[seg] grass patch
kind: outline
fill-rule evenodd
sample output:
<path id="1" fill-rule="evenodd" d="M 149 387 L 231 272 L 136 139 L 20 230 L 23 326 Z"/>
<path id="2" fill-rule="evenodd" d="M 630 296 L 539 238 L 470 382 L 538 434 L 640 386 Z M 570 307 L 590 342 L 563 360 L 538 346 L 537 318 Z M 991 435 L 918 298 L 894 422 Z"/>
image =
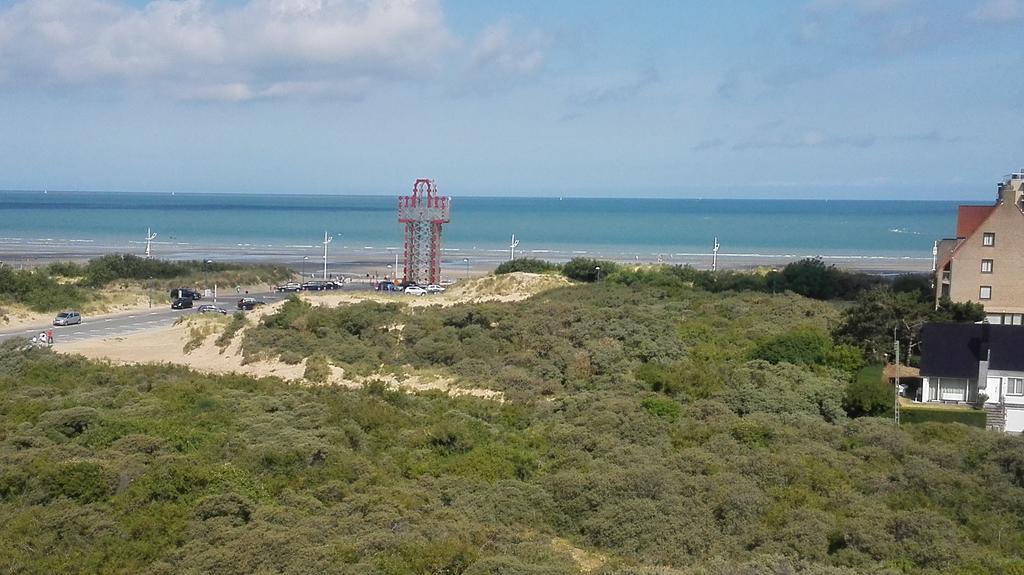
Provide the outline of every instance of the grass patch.
<path id="1" fill-rule="evenodd" d="M 235 312 L 214 343 L 220 348 L 222 352 L 229 346 L 234 339 L 237 333 L 248 324 L 245 314 L 241 312 Z"/>
<path id="2" fill-rule="evenodd" d="M 913 424 L 933 422 L 938 423 L 961 423 L 972 427 L 985 428 L 988 416 L 984 410 L 969 408 L 913 407 L 901 406 L 900 422 Z"/>

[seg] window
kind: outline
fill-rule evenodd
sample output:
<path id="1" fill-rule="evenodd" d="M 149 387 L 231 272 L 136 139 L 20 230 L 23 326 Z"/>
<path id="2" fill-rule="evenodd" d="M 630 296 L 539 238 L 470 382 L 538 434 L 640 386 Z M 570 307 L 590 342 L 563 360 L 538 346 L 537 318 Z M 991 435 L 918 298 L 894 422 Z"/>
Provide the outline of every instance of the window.
<path id="1" fill-rule="evenodd" d="M 966 401 L 967 397 L 967 380 L 960 378 L 939 378 L 939 398 L 944 401 Z"/>
<path id="2" fill-rule="evenodd" d="M 1006 378 L 1007 384 L 1006 391 L 1007 395 L 1024 395 L 1024 378 L 1011 378 Z"/>
<path id="3" fill-rule="evenodd" d="M 984 300 L 990 300 L 992 296 L 992 286 L 980 286 L 979 299 Z"/>
<path id="4" fill-rule="evenodd" d="M 987 246 L 990 247 L 994 246 L 995 242 L 995 233 L 989 232 L 985 232 L 983 235 L 983 246 Z"/>
<path id="5" fill-rule="evenodd" d="M 993 273 L 993 260 L 989 259 L 983 259 L 981 262 L 981 273 Z"/>

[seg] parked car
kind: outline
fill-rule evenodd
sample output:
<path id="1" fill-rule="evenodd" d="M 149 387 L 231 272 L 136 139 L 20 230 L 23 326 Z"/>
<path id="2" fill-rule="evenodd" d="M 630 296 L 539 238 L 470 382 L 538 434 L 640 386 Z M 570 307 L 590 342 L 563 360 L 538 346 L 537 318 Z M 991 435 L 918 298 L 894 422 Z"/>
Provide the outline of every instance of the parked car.
<path id="1" fill-rule="evenodd" d="M 425 287 L 428 293 L 439 293 L 444 292 L 446 288 L 436 284 L 431 284 Z"/>
<path id="2" fill-rule="evenodd" d="M 327 289 L 324 282 L 317 280 L 313 281 L 309 281 L 302 284 L 301 289 L 307 291 L 321 291 Z"/>
<path id="3" fill-rule="evenodd" d="M 400 291 L 398 287 L 393 283 L 389 281 L 380 281 L 375 287 L 375 291 Z"/>
<path id="4" fill-rule="evenodd" d="M 228 313 L 226 309 L 210 304 L 203 304 L 197 309 L 197 313 L 215 313 L 226 314 Z"/>
<path id="5" fill-rule="evenodd" d="M 82 320 L 78 311 L 65 311 L 57 314 L 53 321 L 53 326 L 62 326 L 80 324 Z"/>
<path id="6" fill-rule="evenodd" d="M 171 305 L 171 309 L 185 309 L 193 307 L 193 299 L 186 297 L 179 297 L 173 301 Z"/>
<path id="7" fill-rule="evenodd" d="M 173 300 L 184 298 L 195 300 L 201 299 L 202 295 L 197 291 L 186 288 L 177 288 L 170 290 L 170 298 Z"/>
<path id="8" fill-rule="evenodd" d="M 252 297 L 246 297 L 239 300 L 236 307 L 240 310 L 251 310 L 258 306 L 267 303 Z"/>
<path id="9" fill-rule="evenodd" d="M 408 295 L 413 295 L 420 296 L 428 294 L 427 290 L 422 287 L 413 285 L 405 288 L 404 292 Z"/>
<path id="10" fill-rule="evenodd" d="M 303 288 L 302 284 L 295 282 L 287 282 L 287 283 L 279 285 L 274 289 L 278 292 L 296 292 L 302 290 Z"/>

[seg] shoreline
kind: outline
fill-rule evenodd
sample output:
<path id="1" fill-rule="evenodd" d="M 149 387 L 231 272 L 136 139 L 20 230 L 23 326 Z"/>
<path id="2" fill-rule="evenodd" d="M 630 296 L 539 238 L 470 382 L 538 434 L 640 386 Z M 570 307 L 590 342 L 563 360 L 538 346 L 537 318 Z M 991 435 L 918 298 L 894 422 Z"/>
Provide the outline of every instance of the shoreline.
<path id="1" fill-rule="evenodd" d="M 306 277 L 323 275 L 323 251 L 319 245 L 281 245 L 261 244 L 207 245 L 180 243 L 153 243 L 153 257 L 170 260 L 212 260 L 225 262 L 275 264 L 287 266 Z M 748 270 L 762 268 L 780 268 L 789 263 L 811 257 L 820 257 L 825 263 L 839 268 L 876 274 L 927 273 L 933 268 L 930 256 L 799 253 L 718 252 L 718 268 L 722 270 Z M 0 264 L 20 268 L 30 268 L 61 261 L 83 261 L 105 255 L 121 253 L 145 254 L 145 242 L 130 241 L 126 244 L 89 240 L 0 238 Z M 580 246 L 581 249 L 566 250 L 550 249 L 517 250 L 516 257 L 540 259 L 562 264 L 575 256 L 615 261 L 622 264 L 648 264 L 689 265 L 697 269 L 711 269 L 713 257 L 710 252 L 638 253 Z M 389 275 L 397 253 L 401 259 L 400 246 L 345 246 L 332 246 L 328 255 L 328 276 L 360 277 Z M 445 248 L 442 263 L 443 274 L 451 280 L 489 273 L 510 257 L 508 249 L 468 248 Z"/>

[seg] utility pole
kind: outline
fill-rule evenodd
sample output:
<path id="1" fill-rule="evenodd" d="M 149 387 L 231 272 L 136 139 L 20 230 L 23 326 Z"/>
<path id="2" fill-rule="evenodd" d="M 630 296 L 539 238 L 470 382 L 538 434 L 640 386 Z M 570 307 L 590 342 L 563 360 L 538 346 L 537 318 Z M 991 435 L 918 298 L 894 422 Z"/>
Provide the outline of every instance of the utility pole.
<path id="1" fill-rule="evenodd" d="M 717 271 L 717 261 L 720 245 L 717 237 L 715 237 L 713 247 L 713 254 L 712 271 Z"/>
<path id="2" fill-rule="evenodd" d="M 157 238 L 157 234 L 153 232 L 153 228 L 145 228 L 145 258 L 150 260 L 150 256 L 153 255 L 153 240 Z"/>
<path id="3" fill-rule="evenodd" d="M 323 279 L 325 280 L 327 279 L 328 259 L 328 246 L 331 242 L 333 240 L 333 236 L 329 236 L 327 231 L 325 231 L 323 243 L 324 247 L 324 257 Z"/>
<path id="4" fill-rule="evenodd" d="M 510 260 L 514 260 L 515 256 L 515 248 L 519 245 L 519 241 L 516 238 L 514 232 L 511 237 L 511 241 L 510 248 L 511 252 L 510 256 Z"/>
<path id="5" fill-rule="evenodd" d="M 894 336 L 895 366 L 894 391 L 894 423 L 898 428 L 900 425 L 900 405 L 899 398 L 900 372 L 899 368 L 900 362 L 900 347 L 897 335 L 897 325 L 893 328 Z"/>

